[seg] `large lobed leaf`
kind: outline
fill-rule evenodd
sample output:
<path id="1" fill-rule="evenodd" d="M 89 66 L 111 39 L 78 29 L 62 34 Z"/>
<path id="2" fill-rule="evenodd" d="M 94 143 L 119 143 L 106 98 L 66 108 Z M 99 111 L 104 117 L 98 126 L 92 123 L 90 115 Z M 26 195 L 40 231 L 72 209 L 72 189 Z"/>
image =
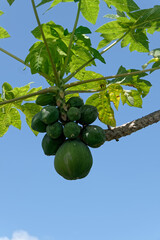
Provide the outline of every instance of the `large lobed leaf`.
<path id="1" fill-rule="evenodd" d="M 116 122 L 114 116 L 114 112 L 112 108 L 110 103 L 110 99 L 109 94 L 105 91 L 103 92 L 94 94 L 90 97 L 87 99 L 86 104 L 92 105 L 96 107 L 98 111 L 99 115 L 99 120 L 107 125 L 113 126 L 114 127 L 116 126 Z"/>
<path id="2" fill-rule="evenodd" d="M 8 5 L 12 5 L 15 0 L 7 0 L 7 2 L 10 4 Z"/>
<path id="3" fill-rule="evenodd" d="M 0 25 L 0 39 L 6 38 L 10 37 L 9 33 L 2 27 Z M 4 14 L 2 13 L 4 12 L 0 11 L 0 16 Z"/>
<path id="4" fill-rule="evenodd" d="M 18 110 L 21 110 L 26 116 L 26 121 L 30 128 L 31 124 L 31 119 L 35 113 L 36 114 L 42 108 L 34 103 L 27 103 L 23 105 L 22 104 L 23 101 L 19 101 L 17 102 L 9 103 L 5 105 L 0 105 L 0 137 L 2 137 L 8 130 L 9 126 L 13 126 L 19 129 L 21 129 L 21 123 L 20 114 Z M 30 89 L 30 84 L 25 85 L 27 86 L 12 88 L 12 87 L 9 83 L 5 82 L 2 86 L 2 93 L 0 97 L 0 102 L 2 102 L 6 100 L 10 100 L 14 98 L 20 97 L 30 93 L 36 92 L 42 89 L 40 88 L 42 87 L 36 88 L 34 88 Z M 34 100 L 38 97 L 36 96 L 33 97 L 25 100 L 26 101 L 32 101 Z M 37 132 L 33 131 L 36 135 L 37 135 Z"/>
<path id="5" fill-rule="evenodd" d="M 152 34 L 156 31 L 160 31 L 160 6 L 155 6 L 152 8 L 148 9 L 138 10 L 140 9 L 135 7 L 131 12 L 124 7 L 127 5 L 121 5 L 121 1 L 104 0 L 110 5 L 108 6 L 113 5 L 117 7 L 117 9 L 121 11 L 125 11 L 130 18 L 129 20 L 128 17 L 124 15 L 123 17 L 118 15 L 114 17 L 116 20 L 105 24 L 97 29 L 96 31 L 101 33 L 103 40 L 99 43 L 98 48 L 99 49 L 106 46 L 108 44 L 113 40 L 116 40 L 122 38 L 121 47 L 125 47 L 129 45 L 130 52 L 135 50 L 139 52 L 149 52 L 149 42 L 147 36 L 147 32 L 151 34 Z M 127 0 L 126 2 L 129 4 L 130 1 Z M 133 6 L 132 4 L 128 6 Z"/>
<path id="6" fill-rule="evenodd" d="M 109 8 L 112 5 L 117 9 L 122 12 L 122 11 L 127 12 L 129 12 L 134 11 L 139 9 L 138 5 L 132 0 L 104 0 L 107 4 Z"/>

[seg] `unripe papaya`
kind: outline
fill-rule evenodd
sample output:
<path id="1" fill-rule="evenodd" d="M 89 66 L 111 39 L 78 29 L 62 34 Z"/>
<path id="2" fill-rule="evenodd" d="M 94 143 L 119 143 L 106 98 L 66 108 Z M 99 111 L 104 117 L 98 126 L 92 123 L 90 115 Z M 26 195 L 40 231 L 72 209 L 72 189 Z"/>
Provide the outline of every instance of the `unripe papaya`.
<path id="1" fill-rule="evenodd" d="M 59 110 L 54 106 L 48 106 L 44 107 L 41 111 L 41 117 L 42 121 L 46 124 L 51 124 L 57 121 L 58 121 L 59 117 Z"/>
<path id="2" fill-rule="evenodd" d="M 84 143 L 93 148 L 97 148 L 104 144 L 105 140 L 106 142 L 106 137 L 105 132 L 102 128 L 96 125 L 89 125 L 85 127 L 82 131 L 82 139 Z"/>
<path id="3" fill-rule="evenodd" d="M 83 99 L 79 97 L 72 97 L 67 101 L 67 105 L 70 107 L 75 107 L 79 108 L 84 105 Z"/>
<path id="4" fill-rule="evenodd" d="M 61 145 L 56 153 L 54 162 L 54 166 L 56 170 L 60 175 L 66 179 L 70 180 L 74 180 L 83 178 L 87 176 L 92 166 L 93 161 L 91 153 L 88 147 L 82 142 L 78 140 L 67 140 Z"/>
<path id="5" fill-rule="evenodd" d="M 45 94 L 39 95 L 36 100 L 36 104 L 39 105 L 43 106 L 50 105 L 56 106 L 56 99 L 54 94 L 52 93 L 47 93 Z"/>
<path id="6" fill-rule="evenodd" d="M 83 125 L 87 125 L 92 123 L 96 120 L 98 116 L 98 112 L 96 107 L 91 105 L 83 105 L 80 109 L 81 113 L 81 117 L 78 122 L 82 124 Z"/>
<path id="7" fill-rule="evenodd" d="M 42 120 L 41 116 L 41 112 L 39 112 L 32 118 L 31 127 L 32 129 L 39 132 L 46 132 L 46 128 L 47 126 Z"/>
<path id="8" fill-rule="evenodd" d="M 63 131 L 66 138 L 71 139 L 75 139 L 79 136 L 81 129 L 81 127 L 77 124 L 73 122 L 69 122 L 65 124 Z"/>

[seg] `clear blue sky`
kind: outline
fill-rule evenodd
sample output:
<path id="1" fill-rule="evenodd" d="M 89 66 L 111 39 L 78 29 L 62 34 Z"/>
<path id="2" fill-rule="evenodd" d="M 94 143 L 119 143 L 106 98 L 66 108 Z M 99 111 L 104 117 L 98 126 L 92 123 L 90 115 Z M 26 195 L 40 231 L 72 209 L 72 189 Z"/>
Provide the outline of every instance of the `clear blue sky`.
<path id="1" fill-rule="evenodd" d="M 72 181 L 65 180 L 56 173 L 53 166 L 54 157 L 48 157 L 44 155 L 41 146 L 42 133 L 36 138 L 26 124 L 24 116 L 22 116 L 23 123 L 21 132 L 11 126 L 4 137 L 0 139 L 0 240 L 121 240 L 160 240 L 160 137 L 160 122 L 118 141 L 107 142 L 100 148 L 91 150 L 94 158 L 93 168 L 88 176 L 82 180 Z M 27 56 L 28 50 L 35 40 L 29 32 L 37 26 L 30 1 L 16 0 L 12 7 L 9 7 L 6 0 L 1 0 L 0 9 L 6 13 L 1 18 L 1 26 L 7 29 L 12 38 L 1 40 L 0 46 L 23 59 Z M 116 73 L 120 65 L 128 68 L 139 68 L 151 58 L 145 53 L 129 52 L 128 47 L 122 49 L 117 45 L 104 55 L 107 65 L 97 62 L 97 69 L 92 69 L 106 76 Z M 144 100 L 142 109 L 138 109 L 120 105 L 119 110 L 115 112 L 117 125 L 120 125 L 143 116 L 159 109 L 160 105 L 159 93 L 160 89 L 160 72 L 156 71 L 146 79 L 151 81 L 153 86 L 149 94 Z M 0 52 L 0 61 L 1 83 L 8 81 L 13 87 L 25 85 L 29 82 L 34 82 L 33 86 L 48 86 L 40 76 L 31 74 L 29 69 L 23 70 L 23 65 Z M 38 9 L 40 14 L 41 22 L 53 21 L 71 30 L 73 25 L 73 18 L 76 13 L 76 3 L 62 3 L 44 15 L 43 13 L 49 4 Z M 103 2 L 100 13 L 96 26 L 92 25 L 81 16 L 79 24 L 86 25 L 94 31 L 107 20 L 101 17 L 110 12 Z M 150 35 L 151 44 L 149 49 L 160 48 L 160 33 L 156 33 L 154 36 Z M 136 0 L 140 7 L 147 8 L 160 4 L 159 0 L 145 1 Z M 93 44 L 95 48 L 100 39 L 98 34 L 93 34 Z"/>

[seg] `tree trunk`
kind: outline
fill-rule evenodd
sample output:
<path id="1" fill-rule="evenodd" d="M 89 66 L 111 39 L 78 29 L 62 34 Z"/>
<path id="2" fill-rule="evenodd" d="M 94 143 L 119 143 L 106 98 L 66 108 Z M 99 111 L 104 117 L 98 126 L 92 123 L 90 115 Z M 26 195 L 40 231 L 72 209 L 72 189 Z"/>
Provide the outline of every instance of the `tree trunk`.
<path id="1" fill-rule="evenodd" d="M 106 141 L 110 141 L 114 139 L 118 141 L 119 139 L 119 138 L 132 134 L 132 133 L 144 128 L 148 126 L 158 122 L 159 120 L 160 122 L 160 110 L 159 110 L 150 114 L 138 119 L 122 125 L 117 127 L 112 128 L 107 130 L 105 130 L 106 134 Z"/>

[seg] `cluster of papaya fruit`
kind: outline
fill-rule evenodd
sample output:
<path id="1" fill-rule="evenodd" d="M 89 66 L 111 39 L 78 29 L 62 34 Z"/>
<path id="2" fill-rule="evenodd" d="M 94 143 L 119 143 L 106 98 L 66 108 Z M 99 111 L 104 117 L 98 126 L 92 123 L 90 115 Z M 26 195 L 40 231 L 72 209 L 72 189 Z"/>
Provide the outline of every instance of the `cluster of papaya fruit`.
<path id="1" fill-rule="evenodd" d="M 33 117 L 31 125 L 32 129 L 39 132 L 46 132 L 46 133 L 42 140 L 42 147 L 45 154 L 49 156 L 51 155 L 55 155 L 54 166 L 57 172 L 66 179 L 71 180 L 83 178 L 88 175 L 93 163 L 93 159 L 89 147 L 95 148 L 99 147 L 104 143 L 106 139 L 104 130 L 100 127 L 96 125 L 89 125 L 97 119 L 98 115 L 97 108 L 91 105 L 86 105 L 80 97 L 72 97 L 68 100 L 66 104 L 67 108 L 66 113 L 67 117 L 66 121 L 62 120 L 61 115 L 60 109 L 56 103 L 56 99 L 55 95 L 51 93 L 46 94 L 40 95 L 37 97 L 36 104 L 43 106 L 40 112 L 39 112 Z"/>

